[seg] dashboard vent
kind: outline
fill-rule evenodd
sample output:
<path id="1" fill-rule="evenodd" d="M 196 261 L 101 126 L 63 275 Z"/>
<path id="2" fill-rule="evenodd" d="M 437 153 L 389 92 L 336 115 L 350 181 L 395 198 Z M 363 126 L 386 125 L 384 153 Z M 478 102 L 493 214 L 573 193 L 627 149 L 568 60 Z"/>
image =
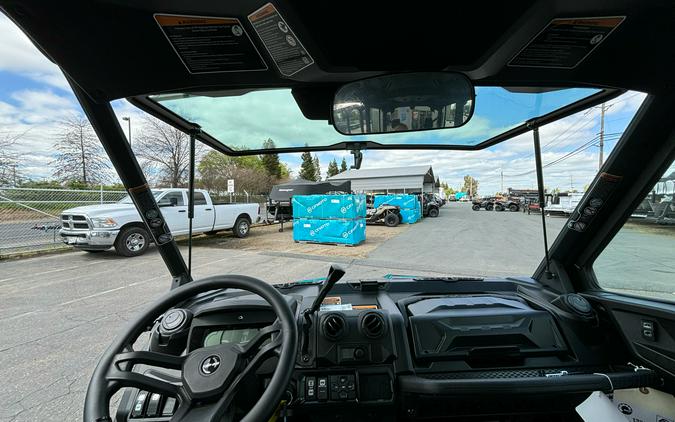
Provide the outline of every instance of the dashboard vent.
<path id="1" fill-rule="evenodd" d="M 324 335 L 328 338 L 334 340 L 340 338 L 344 334 L 346 327 L 346 322 L 342 316 L 337 314 L 330 314 L 324 318 L 322 326 Z"/>
<path id="2" fill-rule="evenodd" d="M 361 323 L 361 328 L 364 335 L 371 338 L 376 338 L 380 337 L 384 334 L 385 330 L 385 323 L 383 317 L 378 313 L 371 312 L 363 316 Z"/>

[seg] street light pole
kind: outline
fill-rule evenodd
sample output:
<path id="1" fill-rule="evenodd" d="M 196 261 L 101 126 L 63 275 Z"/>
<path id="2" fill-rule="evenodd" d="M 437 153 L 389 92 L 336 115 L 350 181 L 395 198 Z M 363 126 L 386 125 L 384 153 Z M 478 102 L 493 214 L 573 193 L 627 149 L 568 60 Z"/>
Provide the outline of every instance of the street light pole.
<path id="1" fill-rule="evenodd" d="M 127 117 L 122 117 L 123 120 L 128 122 L 128 140 L 130 147 L 132 142 L 131 137 L 131 117 Z"/>

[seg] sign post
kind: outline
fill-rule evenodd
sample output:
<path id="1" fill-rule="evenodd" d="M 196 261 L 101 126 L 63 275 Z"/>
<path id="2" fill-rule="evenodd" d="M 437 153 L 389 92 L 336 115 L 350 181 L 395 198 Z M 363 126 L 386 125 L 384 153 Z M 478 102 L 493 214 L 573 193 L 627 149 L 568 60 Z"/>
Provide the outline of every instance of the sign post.
<path id="1" fill-rule="evenodd" d="M 230 203 L 232 203 L 232 195 L 235 191 L 234 186 L 234 179 L 228 179 L 227 182 L 227 190 L 230 196 Z"/>

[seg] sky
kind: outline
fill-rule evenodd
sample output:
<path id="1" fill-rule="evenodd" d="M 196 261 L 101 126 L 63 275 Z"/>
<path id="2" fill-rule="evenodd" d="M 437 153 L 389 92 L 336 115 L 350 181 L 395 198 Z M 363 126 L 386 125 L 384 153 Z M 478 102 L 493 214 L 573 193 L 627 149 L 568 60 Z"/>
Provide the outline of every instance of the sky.
<path id="1" fill-rule="evenodd" d="M 15 148 L 21 156 L 20 172 L 26 177 L 37 180 L 51 178 L 53 170 L 50 165 L 54 158 L 53 144 L 59 121 L 70 114 L 82 112 L 69 86 L 58 67 L 45 58 L 13 23 L 0 13 L 0 134 L 22 135 Z M 422 151 L 408 150 L 386 151 L 365 151 L 362 168 L 376 168 L 428 164 L 432 165 L 434 174 L 454 188 L 459 189 L 466 174 L 479 180 L 479 195 L 491 195 L 508 187 L 524 189 L 536 187 L 531 132 L 492 147 L 478 151 Z M 270 137 L 279 145 L 296 145 L 305 143 L 331 144 L 346 139 L 325 122 L 305 120 L 285 90 L 221 100 L 217 105 L 204 108 L 212 113 L 204 116 L 203 128 L 234 145 L 257 144 Z M 597 172 L 599 151 L 597 140 L 600 129 L 600 105 L 540 128 L 545 184 L 548 189 L 582 189 L 591 182 Z M 478 89 L 474 118 L 463 128 L 436 131 L 372 136 L 377 142 L 426 143 L 454 142 L 459 143 L 475 143 L 508 129 L 533 114 L 533 96 L 509 94 L 500 88 Z M 605 159 L 609 156 L 619 137 L 629 123 L 645 96 L 641 93 L 628 92 L 605 104 Z M 120 119 L 130 115 L 132 123 L 132 140 L 145 114 L 124 100 L 117 100 L 112 105 L 126 134 L 128 123 Z M 542 111 L 573 98 L 579 98 L 581 90 L 544 97 Z M 328 163 L 334 158 L 339 162 L 345 157 L 350 165 L 353 161 L 348 151 L 318 153 L 324 177 Z M 280 156 L 297 176 L 300 166 L 300 154 L 284 154 Z"/>

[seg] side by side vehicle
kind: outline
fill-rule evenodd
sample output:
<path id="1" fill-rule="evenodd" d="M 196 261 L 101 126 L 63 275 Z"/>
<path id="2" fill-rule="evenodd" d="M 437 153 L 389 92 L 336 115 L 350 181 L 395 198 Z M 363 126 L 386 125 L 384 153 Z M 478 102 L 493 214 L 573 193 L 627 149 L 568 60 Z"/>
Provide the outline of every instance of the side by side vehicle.
<path id="1" fill-rule="evenodd" d="M 61 369 L 56 379 L 34 378 L 58 390 L 33 394 L 54 397 L 39 417 L 102 422 L 286 422 L 361 421 L 582 422 L 634 420 L 675 421 L 675 305 L 671 234 L 658 237 L 660 259 L 635 260 L 641 249 L 654 247 L 649 229 L 624 231 L 631 214 L 675 161 L 675 4 L 658 0 L 567 0 L 457 1 L 441 3 L 311 2 L 254 0 L 145 2 L 134 0 L 0 0 L 0 8 L 63 73 L 132 200 L 127 213 L 155 246 L 167 270 L 166 293 L 149 298 L 133 297 L 133 286 L 115 293 L 128 296 L 131 306 L 103 326 L 93 305 L 79 315 L 68 305 L 68 322 L 87 321 L 95 369 L 73 371 L 72 348 L 59 347 L 58 358 L 45 359 L 51 341 L 21 342 L 2 361 L 29 360 L 19 376 L 32 378 L 32 364 L 45 360 Z M 438 162 L 459 177 L 479 169 L 492 174 L 509 158 L 527 162 L 541 202 L 557 158 L 590 150 L 597 155 L 595 129 L 585 143 L 567 144 L 592 111 L 617 110 L 639 99 L 602 165 L 588 152 L 589 187 L 553 240 L 550 218 L 521 215 L 526 243 L 508 251 L 485 242 L 461 242 L 439 229 L 446 219 L 456 232 L 489 229 L 480 222 L 454 223 L 477 214 L 454 206 L 432 224 L 416 224 L 393 230 L 372 228 L 389 236 L 376 248 L 331 249 L 319 257 L 313 249 L 225 253 L 214 269 L 200 263 L 198 279 L 193 271 L 191 247 L 184 256 L 172 235 L 185 232 L 170 223 L 176 207 L 151 191 L 114 108 L 120 99 L 190 136 L 191 144 L 200 142 L 231 157 L 277 155 L 310 173 L 322 153 L 355 157 L 353 167 L 380 167 L 392 161 Z M 220 210 L 234 210 L 223 221 L 223 228 L 255 220 L 253 205 L 217 205 L 194 229 L 214 231 Z M 60 404 L 70 379 L 89 378 L 78 403 Z M 434 182 L 401 175 L 396 183 L 418 193 Z M 353 179 L 352 188 L 379 190 L 391 181 Z M 438 217 L 438 205 L 429 199 L 424 213 Z M 97 224 L 108 224 L 116 216 L 96 213 Z M 28 400 L 16 402 L 17 414 L 29 411 Z M 196 199 L 180 190 L 189 212 Z M 39 301 L 41 314 L 57 311 Z M 193 146 L 190 175 L 197 174 Z M 25 295 L 41 295 L 48 288 L 26 291 Z"/>

